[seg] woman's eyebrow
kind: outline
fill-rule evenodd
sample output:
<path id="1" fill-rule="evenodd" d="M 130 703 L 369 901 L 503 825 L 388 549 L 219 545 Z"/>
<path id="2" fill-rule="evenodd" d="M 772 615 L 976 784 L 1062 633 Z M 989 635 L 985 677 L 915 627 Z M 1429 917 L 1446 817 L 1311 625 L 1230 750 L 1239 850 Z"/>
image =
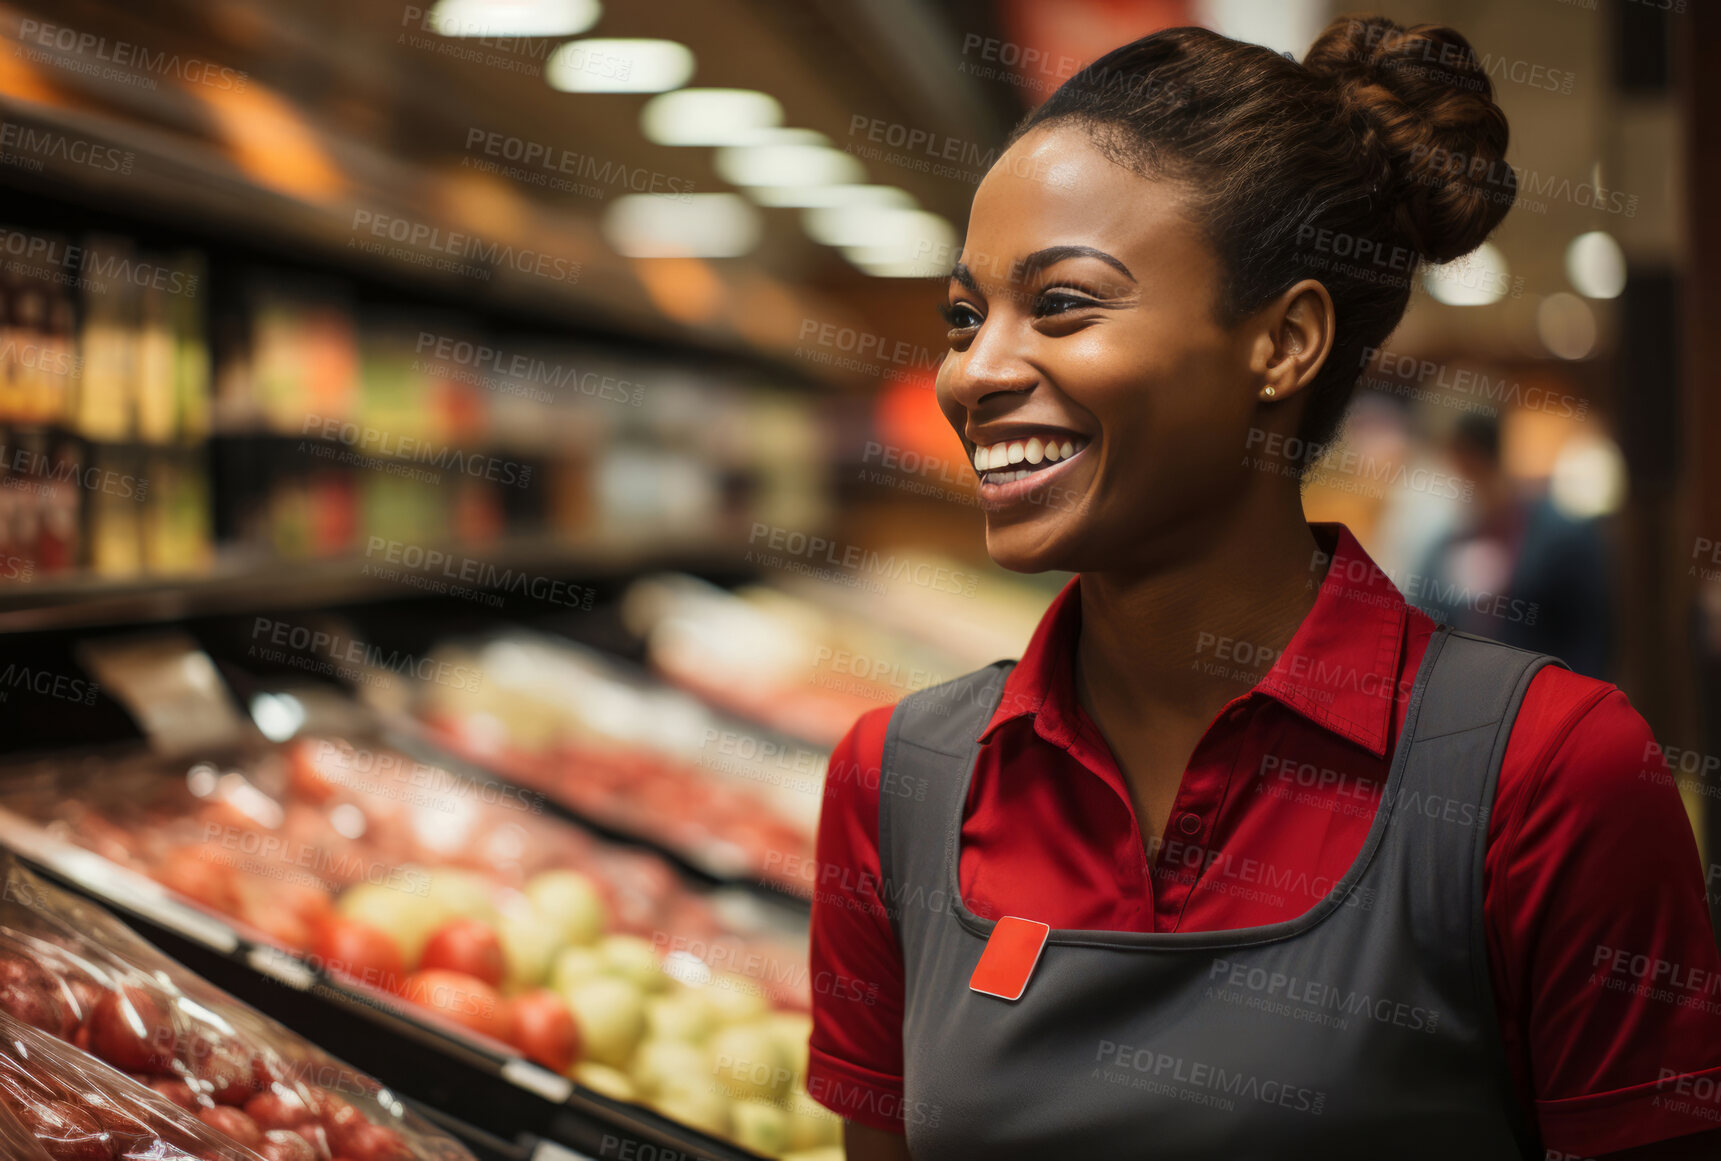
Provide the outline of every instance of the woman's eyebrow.
<path id="1" fill-rule="evenodd" d="M 1134 276 L 1123 262 L 1105 251 L 1086 245 L 1060 245 L 1041 249 L 1026 256 L 1018 265 L 1020 277 L 1026 278 L 1046 267 L 1069 258 L 1080 257 L 1091 257 L 1107 263 L 1133 282 Z"/>
<path id="2" fill-rule="evenodd" d="M 1016 279 L 1029 277 L 1043 268 L 1073 257 L 1091 257 L 1107 263 L 1133 282 L 1135 277 L 1123 262 L 1105 251 L 1085 245 L 1060 245 L 1043 248 L 1028 255 L 1015 264 L 1013 273 Z M 978 294 L 979 289 L 973 273 L 965 263 L 958 261 L 954 265 L 948 278 Z"/>

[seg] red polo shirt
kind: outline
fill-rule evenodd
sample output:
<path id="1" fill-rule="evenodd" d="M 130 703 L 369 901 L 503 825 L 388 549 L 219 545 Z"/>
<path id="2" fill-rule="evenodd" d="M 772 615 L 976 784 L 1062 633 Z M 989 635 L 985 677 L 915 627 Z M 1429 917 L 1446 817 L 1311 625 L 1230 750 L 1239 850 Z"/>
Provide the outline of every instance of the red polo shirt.
<path id="1" fill-rule="evenodd" d="M 1263 679 L 1248 686 L 1246 645 L 1196 636 L 1197 665 L 1238 672 L 1238 695 L 1217 714 L 1193 752 L 1155 851 L 1145 850 L 1123 777 L 1107 744 L 1074 695 L 1072 660 L 1080 626 L 1078 577 L 1048 607 L 984 732 L 961 830 L 960 889 L 971 910 L 990 919 L 1008 913 L 1065 928 L 1135 931 L 1210 931 L 1278 922 L 1307 912 L 1353 864 L 1373 820 L 1413 683 L 1435 623 L 1409 605 L 1341 525 L 1314 525 L 1333 557 L 1312 609 Z M 1721 1126 L 1721 967 L 1707 909 L 1704 875 L 1684 805 L 1648 728 L 1617 687 L 1550 666 L 1532 679 L 1510 737 L 1489 821 L 1484 873 L 1484 914 L 1499 1021 L 1514 1075 L 1549 1149 L 1586 1157 Z M 903 976 L 899 947 L 877 891 L 879 771 L 890 706 L 864 713 L 833 751 L 818 836 L 811 951 L 815 986 L 808 1089 L 821 1103 L 848 1118 L 901 1133 Z"/>

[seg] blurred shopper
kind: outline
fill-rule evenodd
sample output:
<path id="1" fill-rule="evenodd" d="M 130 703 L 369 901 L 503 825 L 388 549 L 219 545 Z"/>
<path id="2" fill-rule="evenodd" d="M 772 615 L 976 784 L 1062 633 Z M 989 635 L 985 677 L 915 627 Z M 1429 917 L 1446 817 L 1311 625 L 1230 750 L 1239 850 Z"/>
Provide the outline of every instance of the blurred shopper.
<path id="1" fill-rule="evenodd" d="M 1469 413 L 1457 423 L 1447 449 L 1456 473 L 1474 486 L 1460 524 L 1437 544 L 1406 587 L 1410 601 L 1441 622 L 1520 647 L 1557 656 L 1577 672 L 1604 679 L 1610 678 L 1611 587 L 1607 547 L 1596 520 L 1569 517 L 1553 503 L 1545 487 L 1526 495 L 1503 468 L 1500 453 L 1500 427 L 1495 417 Z"/>
<path id="2" fill-rule="evenodd" d="M 861 716 L 832 754 L 831 768 L 875 772 L 826 784 L 814 883 L 809 1094 L 844 1117 L 849 1161 L 1175 1157 L 1181 1161 L 1503 1161 L 1559 1155 L 1638 1161 L 1721 1157 L 1721 971 L 1692 827 L 1648 728 L 1620 690 L 1537 654 L 1439 626 L 1411 606 L 1343 525 L 1306 523 L 1300 486 L 1341 419 L 1365 361 L 1402 319 L 1420 262 L 1450 263 L 1480 246 L 1514 200 L 1507 127 L 1481 59 L 1453 29 L 1350 16 L 1332 22 L 1301 62 L 1197 28 L 1166 29 L 1105 55 L 1070 79 L 1018 127 L 979 188 L 943 309 L 950 329 L 936 396 L 974 464 L 990 557 L 1015 572 L 1073 571 L 1018 662 L 1004 660 Z"/>

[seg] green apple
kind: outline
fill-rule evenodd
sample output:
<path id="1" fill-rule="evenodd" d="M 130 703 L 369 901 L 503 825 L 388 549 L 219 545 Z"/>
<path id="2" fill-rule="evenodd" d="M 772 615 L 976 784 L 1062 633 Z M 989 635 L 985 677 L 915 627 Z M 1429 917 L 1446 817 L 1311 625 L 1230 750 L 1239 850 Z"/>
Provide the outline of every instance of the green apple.
<path id="1" fill-rule="evenodd" d="M 773 1035 L 766 1029 L 756 1024 L 724 1026 L 712 1034 L 705 1047 L 710 1074 L 727 1094 L 737 1100 L 774 1098 L 784 1094 L 793 1078 L 790 1062 Z"/>
<path id="2" fill-rule="evenodd" d="M 598 941 L 596 947 L 605 964 L 606 972 L 628 980 L 647 992 L 660 992 L 673 980 L 662 971 L 659 956 L 649 940 L 633 935 L 617 934 L 605 936 Z"/>
<path id="3" fill-rule="evenodd" d="M 578 1061 L 568 1071 L 569 1078 L 598 1093 L 618 1100 L 635 1101 L 639 1098 L 633 1083 L 627 1075 L 612 1067 L 591 1061 Z"/>
<path id="4" fill-rule="evenodd" d="M 577 946 L 563 948 L 554 955 L 549 972 L 550 988 L 565 995 L 575 985 L 607 974 L 604 961 L 593 948 Z"/>
<path id="5" fill-rule="evenodd" d="M 682 1087 L 705 1079 L 707 1063 L 705 1053 L 696 1045 L 681 1040 L 648 1038 L 640 1043 L 632 1057 L 629 1073 L 638 1091 L 649 1097 L 667 1088 Z"/>
<path id="6" fill-rule="evenodd" d="M 788 1148 L 801 1150 L 840 1145 L 842 1136 L 841 1118 L 817 1102 L 803 1088 L 793 1088 L 788 1097 Z"/>
<path id="7" fill-rule="evenodd" d="M 544 920 L 560 933 L 563 942 L 578 945 L 592 944 L 603 933 L 609 922 L 607 905 L 595 881 L 585 874 L 570 870 L 552 870 L 540 873 L 526 883 L 524 890 L 533 907 Z"/>
<path id="8" fill-rule="evenodd" d="M 421 894 L 380 883 L 359 883 L 345 891 L 336 903 L 336 909 L 343 916 L 368 925 L 389 935 L 398 946 L 408 970 L 415 966 L 429 937 L 445 921 L 442 908 Z"/>
<path id="9" fill-rule="evenodd" d="M 746 1100 L 734 1103 L 731 1108 L 731 1139 L 742 1146 L 757 1153 L 774 1156 L 780 1153 L 788 1146 L 788 1116 L 777 1104 L 760 1100 Z"/>
<path id="10" fill-rule="evenodd" d="M 452 867 L 442 867 L 431 871 L 425 896 L 438 908 L 446 921 L 456 918 L 476 919 L 494 926 L 497 920 L 496 897 L 497 891 L 496 884 L 488 877 L 478 872 Z"/>
<path id="11" fill-rule="evenodd" d="M 683 1040 L 694 1043 L 702 1042 L 717 1026 L 717 1020 L 710 1004 L 702 993 L 677 986 L 664 994 L 648 997 L 646 1002 L 649 1033 L 654 1038 Z"/>
<path id="12" fill-rule="evenodd" d="M 728 1136 L 730 1124 L 729 1102 L 706 1081 L 682 1082 L 661 1090 L 649 1104 L 664 1115 L 684 1124 L 720 1137 Z"/>
<path id="13" fill-rule="evenodd" d="M 496 929 L 501 942 L 507 967 L 504 989 L 510 993 L 527 990 L 542 985 L 546 980 L 561 944 L 559 933 L 543 922 L 523 899 L 518 906 L 504 909 Z"/>
<path id="14" fill-rule="evenodd" d="M 783 1011 L 773 1011 L 760 1022 L 773 1036 L 785 1054 L 797 1079 L 806 1076 L 809 1052 L 809 1040 L 812 1024 L 810 1015 L 801 1012 Z"/>
<path id="15" fill-rule="evenodd" d="M 638 988 L 630 982 L 614 977 L 601 975 L 577 982 L 561 993 L 582 1030 L 585 1058 L 619 1068 L 624 1067 L 643 1035 L 645 1024 L 643 997 Z"/>

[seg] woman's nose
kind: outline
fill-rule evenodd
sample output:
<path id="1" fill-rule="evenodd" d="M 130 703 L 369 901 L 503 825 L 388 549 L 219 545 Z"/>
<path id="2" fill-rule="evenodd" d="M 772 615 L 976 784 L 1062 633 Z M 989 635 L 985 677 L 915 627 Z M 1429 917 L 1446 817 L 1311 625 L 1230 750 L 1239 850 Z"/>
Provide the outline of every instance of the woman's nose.
<path id="1" fill-rule="evenodd" d="M 989 397 L 1001 393 L 1018 393 L 1031 391 L 1041 377 L 1021 348 L 1020 339 L 1005 328 L 983 323 L 966 350 L 952 350 L 947 354 L 939 375 L 939 386 L 956 403 L 971 411 Z"/>

